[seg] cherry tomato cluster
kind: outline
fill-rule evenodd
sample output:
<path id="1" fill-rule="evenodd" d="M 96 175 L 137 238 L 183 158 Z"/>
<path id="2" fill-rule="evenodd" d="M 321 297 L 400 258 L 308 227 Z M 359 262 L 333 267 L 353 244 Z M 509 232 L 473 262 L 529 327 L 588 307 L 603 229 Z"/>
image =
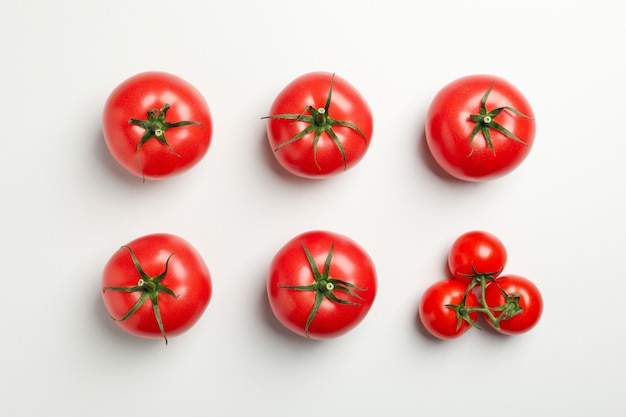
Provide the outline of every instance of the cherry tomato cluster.
<path id="1" fill-rule="evenodd" d="M 104 139 L 114 159 L 125 169 L 143 181 L 163 179 L 187 171 L 203 159 L 212 141 L 213 121 L 209 107 L 202 94 L 188 82 L 174 75 L 161 72 L 144 72 L 127 79 L 114 89 L 105 104 L 102 118 Z M 278 251 L 271 264 L 267 282 L 267 293 L 273 314 L 287 329 L 307 338 L 324 339 L 345 334 L 365 317 L 376 297 L 377 279 L 374 264 L 363 248 L 347 237 L 328 231 L 311 231 L 295 237 Z M 456 80 L 443 88 L 434 98 L 426 116 L 426 140 L 435 160 L 450 175 L 465 181 L 491 180 L 510 172 L 524 160 L 533 145 L 535 125 L 532 109 L 519 90 L 501 77 L 474 75 Z M 153 234 L 136 239 L 120 248 L 106 264 L 102 279 L 103 300 L 111 316 L 121 328 L 134 335 L 167 339 L 188 330 L 205 311 L 212 294 L 211 276 L 202 258 L 190 244 L 176 235 Z M 268 142 L 278 163 L 291 174 L 312 179 L 328 178 L 354 167 L 367 153 L 373 134 L 373 117 L 368 103 L 355 87 L 338 75 L 325 72 L 312 72 L 296 78 L 277 95 L 266 117 Z M 459 239 L 452 248 L 449 263 L 454 278 L 436 284 L 427 291 L 419 309 L 427 330 L 443 338 L 455 337 L 475 325 L 480 313 L 499 331 L 513 333 L 528 330 L 542 313 L 539 292 L 521 277 L 500 275 L 506 261 L 506 253 L 502 245 L 484 233 L 481 238 Z"/>
<path id="2" fill-rule="evenodd" d="M 472 327 L 480 328 L 478 323 L 479 317 L 499 333 L 510 335 L 525 333 L 535 326 L 541 317 L 543 306 L 543 301 L 540 291 L 533 282 L 519 275 L 502 275 L 507 261 L 507 251 L 502 242 L 493 234 L 483 231 L 470 231 L 458 237 L 454 242 L 448 254 L 448 266 L 452 277 L 433 283 L 424 293 L 419 306 L 419 316 L 427 332 L 440 339 L 453 339 L 459 337 Z"/>

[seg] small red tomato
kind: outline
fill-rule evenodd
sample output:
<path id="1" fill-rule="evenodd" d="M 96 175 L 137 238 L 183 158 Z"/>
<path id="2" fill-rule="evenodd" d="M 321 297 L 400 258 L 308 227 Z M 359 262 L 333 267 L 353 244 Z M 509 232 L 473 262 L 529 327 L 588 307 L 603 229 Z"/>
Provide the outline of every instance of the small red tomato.
<path id="1" fill-rule="evenodd" d="M 110 315 L 120 327 L 132 335 L 151 338 L 164 338 L 167 344 L 167 337 L 181 334 L 194 325 L 204 312 L 210 300 L 212 291 L 211 279 L 208 268 L 199 254 L 188 242 L 177 236 L 168 234 L 153 234 L 138 238 L 123 246 L 113 254 L 104 269 L 102 279 L 102 294 L 104 303 Z"/>
<path id="2" fill-rule="evenodd" d="M 425 291 L 419 305 L 419 316 L 422 323 L 426 329 L 431 335 L 444 340 L 457 338 L 469 330 L 472 325 L 469 320 L 474 323 L 478 317 L 478 311 L 466 312 L 465 308 L 477 308 L 479 304 L 477 298 L 473 292 L 467 291 L 467 285 L 453 279 L 444 279 L 436 282 Z"/>
<path id="3" fill-rule="evenodd" d="M 454 242 L 448 254 L 448 266 L 454 278 L 462 282 L 468 283 L 474 280 L 480 280 L 485 279 L 489 281 L 496 279 L 505 267 L 507 260 L 507 252 L 505 247 L 501 241 L 493 234 L 483 231 L 470 231 L 459 236 Z"/>
<path id="4" fill-rule="evenodd" d="M 532 108 L 521 92 L 507 80 L 491 75 L 471 75 L 456 80 L 443 87 L 435 96 L 427 112 L 425 131 L 427 144 L 436 162 L 449 174 L 459 179 L 469 181 L 483 181 L 498 178 L 508 173 L 518 166 L 527 156 L 534 142 L 536 125 Z"/>
<path id="5" fill-rule="evenodd" d="M 285 87 L 275 99 L 271 107 L 267 125 L 267 132 L 269 143 L 278 162 L 288 171 L 295 175 L 307 178 L 324 178 L 338 174 L 352 167 L 363 158 L 369 146 L 373 132 L 373 118 L 368 104 L 362 95 L 342 77 L 326 72 L 313 72 L 298 77 Z"/>
<path id="6" fill-rule="evenodd" d="M 160 179 L 184 172 L 199 162 L 207 152 L 211 142 L 212 132 L 212 120 L 208 105 L 199 91 L 186 81 L 174 75 L 162 72 L 144 72 L 136 75 L 126 80 L 113 90 L 106 103 L 103 112 L 103 132 L 106 143 L 115 160 L 128 171 L 143 179 Z"/>
<path id="7" fill-rule="evenodd" d="M 375 268 L 372 260 L 362 247 L 348 237 L 335 233 L 324 231 L 311 231 L 296 236 L 283 246 L 273 258 L 268 276 L 267 289 L 270 306 L 278 321 L 296 334 L 313 339 L 327 339 L 345 334 L 363 320 L 373 304 L 377 290 L 377 281 Z"/>
<path id="8" fill-rule="evenodd" d="M 509 335 L 515 335 L 527 332 L 535 326 L 541 318 L 543 310 L 543 298 L 537 286 L 531 281 L 526 278 L 516 275 L 501 276 L 498 281 L 488 284 L 485 291 L 485 301 L 487 306 L 491 309 L 493 314 L 496 318 L 500 318 L 503 314 L 517 310 L 517 314 L 512 315 L 510 318 L 501 318 L 499 321 L 499 328 L 495 327 L 491 320 L 485 320 L 493 327 L 501 333 Z M 492 309 L 506 305 L 510 307 L 502 311 Z"/>

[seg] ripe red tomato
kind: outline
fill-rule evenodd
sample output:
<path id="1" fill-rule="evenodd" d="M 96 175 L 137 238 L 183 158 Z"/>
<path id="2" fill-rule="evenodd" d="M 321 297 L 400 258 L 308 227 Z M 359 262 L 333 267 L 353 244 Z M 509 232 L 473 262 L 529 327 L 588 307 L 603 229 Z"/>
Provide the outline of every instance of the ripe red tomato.
<path id="1" fill-rule="evenodd" d="M 103 113 L 103 132 L 106 143 L 115 160 L 127 170 L 140 178 L 160 179 L 184 172 L 199 162 L 207 152 L 211 142 L 212 132 L 212 119 L 207 102 L 198 90 L 186 81 L 174 75 L 162 72 L 144 72 L 136 75 L 124 81 L 110 95 L 105 105 Z"/>
<path id="2" fill-rule="evenodd" d="M 209 270 L 198 252 L 186 241 L 179 237 L 169 234 L 152 234 L 133 240 L 116 251 L 105 266 L 102 278 L 102 294 L 104 303 L 109 313 L 119 326 L 130 334 L 142 337 L 155 338 L 163 337 L 167 343 L 167 337 L 181 334 L 195 324 L 205 310 L 211 298 L 212 286 Z"/>
<path id="3" fill-rule="evenodd" d="M 492 313 L 496 318 L 500 318 L 504 311 L 493 311 L 493 308 L 507 304 L 507 300 L 502 291 L 506 292 L 509 297 L 515 297 L 519 295 L 518 304 L 522 311 L 506 319 L 500 319 L 498 329 L 491 320 L 485 320 L 494 328 L 501 333 L 509 335 L 515 335 L 527 332 L 535 326 L 541 317 L 543 310 L 543 298 L 538 288 L 532 281 L 518 275 L 507 275 L 500 277 L 499 281 L 488 284 L 485 291 L 485 301 L 488 307 L 492 309 Z"/>
<path id="4" fill-rule="evenodd" d="M 373 131 L 373 118 L 369 106 L 361 94 L 344 79 L 334 74 L 323 72 L 312 72 L 296 78 L 281 91 L 271 106 L 267 127 L 268 140 L 278 162 L 288 171 L 296 175 L 307 178 L 325 178 L 342 172 L 352 167 L 363 158 L 370 144 Z"/>
<path id="5" fill-rule="evenodd" d="M 526 158 L 534 142 L 536 125 L 531 107 L 527 100 L 517 88 L 504 79 L 491 75 L 471 75 L 456 80 L 448 84 L 436 94 L 428 110 L 425 131 L 427 143 L 436 162 L 447 172 L 458 179 L 470 181 L 481 181 L 493 179 L 505 175 L 514 169 Z"/>
<path id="6" fill-rule="evenodd" d="M 485 279 L 489 281 L 496 279 L 505 267 L 507 260 L 507 252 L 505 246 L 497 237 L 490 233 L 483 231 L 471 231 L 463 234 L 455 240 L 448 254 L 448 266 L 455 279 L 467 283 L 477 280 L 479 281 Z"/>
<path id="7" fill-rule="evenodd" d="M 357 243 L 345 236 L 327 231 L 311 231 L 296 236 L 280 249 L 271 262 L 267 284 L 267 290 L 270 306 L 278 321 L 296 334 L 313 339 L 326 339 L 343 335 L 363 320 L 375 299 L 377 288 L 377 279 L 374 265 L 369 255 Z"/>
<path id="8" fill-rule="evenodd" d="M 457 338 L 469 330 L 472 325 L 468 320 L 463 319 L 464 316 L 475 323 L 479 313 L 477 311 L 467 312 L 462 310 L 465 308 L 477 308 L 479 304 L 476 295 L 467 289 L 467 285 L 453 279 L 444 279 L 436 282 L 425 291 L 419 305 L 419 316 L 422 323 L 428 332 L 437 338 L 445 340 Z M 460 307 L 459 310 L 451 307 L 451 305 Z M 467 291 L 467 294 L 464 303 L 462 302 Z"/>

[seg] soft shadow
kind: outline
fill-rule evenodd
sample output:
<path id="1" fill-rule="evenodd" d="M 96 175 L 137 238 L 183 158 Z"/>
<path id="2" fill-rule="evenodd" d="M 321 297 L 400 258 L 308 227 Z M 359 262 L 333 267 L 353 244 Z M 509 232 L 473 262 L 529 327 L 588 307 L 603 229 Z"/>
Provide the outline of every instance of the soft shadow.
<path id="1" fill-rule="evenodd" d="M 318 186 L 328 180 L 332 179 L 334 177 L 320 178 L 304 178 L 291 173 L 281 166 L 274 155 L 274 151 L 270 146 L 266 131 L 265 129 L 259 134 L 260 140 L 257 140 L 260 148 L 259 152 L 262 156 L 266 166 L 267 166 L 277 180 L 286 183 L 295 187 L 311 187 Z"/>
<path id="2" fill-rule="evenodd" d="M 424 326 L 422 322 L 419 313 L 419 303 L 420 302 L 416 303 L 417 307 L 414 315 L 414 326 L 421 338 L 426 341 L 435 345 L 441 344 L 446 342 L 445 341 L 436 337 L 429 333 L 427 329 Z"/>
<path id="3" fill-rule="evenodd" d="M 140 178 L 132 174 L 122 167 L 113 157 L 106 144 L 101 127 L 99 125 L 97 132 L 94 136 L 95 137 L 93 151 L 95 157 L 91 159 L 95 161 L 98 168 L 105 172 L 106 176 L 113 177 L 116 181 L 131 187 L 141 188 L 153 187 L 162 181 L 158 180 L 146 180 L 145 182 Z"/>
<path id="4" fill-rule="evenodd" d="M 134 336 L 128 333 L 118 326 L 109 314 L 102 300 L 100 292 L 94 295 L 91 314 L 92 318 L 91 322 L 105 333 L 104 339 L 110 341 L 105 344 L 101 343 L 97 343 L 93 350 L 97 351 L 101 349 L 109 350 L 110 346 L 129 346 L 138 351 L 145 351 L 149 348 L 157 348 L 161 346 L 165 346 L 165 342 L 161 339 L 153 339 Z M 89 338 L 94 341 L 103 340 L 100 338 Z"/>
<path id="5" fill-rule="evenodd" d="M 425 131 L 425 127 L 422 125 L 419 131 L 419 136 L 417 142 L 417 153 L 419 158 L 432 174 L 441 180 L 447 182 L 454 184 L 459 184 L 464 182 L 448 174 L 436 161 L 432 155 L 427 143 Z"/>
<path id="6" fill-rule="evenodd" d="M 267 277 L 263 276 L 258 281 L 263 283 L 263 287 L 259 289 L 259 300 L 257 312 L 257 316 L 260 317 L 264 325 L 271 330 L 273 334 L 287 342 L 299 348 L 303 346 L 320 346 L 322 341 L 315 339 L 308 339 L 292 332 L 280 323 L 273 313 L 268 299 L 266 283 L 267 283 Z"/>

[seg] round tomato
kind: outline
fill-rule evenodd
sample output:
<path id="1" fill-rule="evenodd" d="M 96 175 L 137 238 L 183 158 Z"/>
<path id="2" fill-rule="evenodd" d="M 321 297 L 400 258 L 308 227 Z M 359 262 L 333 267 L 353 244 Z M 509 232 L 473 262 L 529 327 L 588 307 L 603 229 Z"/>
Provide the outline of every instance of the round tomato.
<path id="1" fill-rule="evenodd" d="M 296 175 L 307 178 L 323 178 L 338 174 L 352 167 L 361 160 L 369 147 L 373 131 L 373 118 L 368 104 L 359 92 L 344 79 L 334 74 L 323 72 L 313 72 L 298 77 L 285 87 L 276 98 L 271 107 L 267 127 L 268 140 L 278 162 L 288 171 Z"/>
<path id="2" fill-rule="evenodd" d="M 195 324 L 207 307 L 212 293 L 212 284 L 208 268 L 199 254 L 188 242 L 179 237 L 169 234 L 153 234 L 138 238 L 123 246 L 113 255 L 105 266 L 102 278 L 102 294 L 105 306 L 111 316 L 121 328 L 133 335 L 151 338 L 164 338 L 167 344 L 167 337 L 181 334 Z"/>
<path id="3" fill-rule="evenodd" d="M 419 305 L 419 318 L 426 329 L 431 335 L 444 340 L 457 338 L 469 330 L 478 317 L 478 311 L 466 311 L 467 308 L 473 309 L 479 306 L 477 298 L 473 292 L 467 290 L 467 285 L 452 279 L 444 279 L 436 282 L 425 291 Z"/>
<path id="4" fill-rule="evenodd" d="M 280 249 L 271 262 L 267 284 L 267 290 L 270 306 L 278 321 L 296 334 L 313 339 L 327 339 L 345 334 L 363 320 L 373 303 L 377 292 L 377 278 L 374 265 L 369 255 L 357 243 L 342 235 L 325 231 L 311 231 L 296 236 Z"/>
<path id="5" fill-rule="evenodd" d="M 458 179 L 470 181 L 481 181 L 493 179 L 507 174 L 519 165 L 527 156 L 534 142 L 536 125 L 531 107 L 527 100 L 517 88 L 504 79 L 491 75 L 473 75 L 458 79 L 447 85 L 436 94 L 428 110 L 425 131 L 427 144 L 436 162 L 447 172 Z"/>
<path id="6" fill-rule="evenodd" d="M 212 132 L 212 118 L 206 101 L 199 91 L 186 81 L 174 75 L 162 72 L 144 72 L 136 75 L 121 83 L 110 95 L 105 105 L 103 113 L 103 132 L 106 143 L 115 160 L 132 174 L 144 179 L 160 179 L 184 172 L 199 162 L 207 152 L 211 142 Z"/>
<path id="7" fill-rule="evenodd" d="M 499 327 L 491 320 L 485 320 L 499 332 L 508 335 L 515 335 L 527 332 L 535 326 L 541 317 L 543 310 L 543 298 L 537 286 L 531 281 L 521 276 L 515 275 L 501 276 L 498 281 L 488 284 L 485 291 L 485 307 L 490 309 L 492 313 L 498 320 Z"/>
<path id="8" fill-rule="evenodd" d="M 448 254 L 448 266 L 454 278 L 462 282 L 468 283 L 474 281 L 486 280 L 491 281 L 496 279 L 505 267 L 507 260 L 507 252 L 505 246 L 497 237 L 490 233 L 483 231 L 471 231 L 463 234 L 455 240 Z"/>

